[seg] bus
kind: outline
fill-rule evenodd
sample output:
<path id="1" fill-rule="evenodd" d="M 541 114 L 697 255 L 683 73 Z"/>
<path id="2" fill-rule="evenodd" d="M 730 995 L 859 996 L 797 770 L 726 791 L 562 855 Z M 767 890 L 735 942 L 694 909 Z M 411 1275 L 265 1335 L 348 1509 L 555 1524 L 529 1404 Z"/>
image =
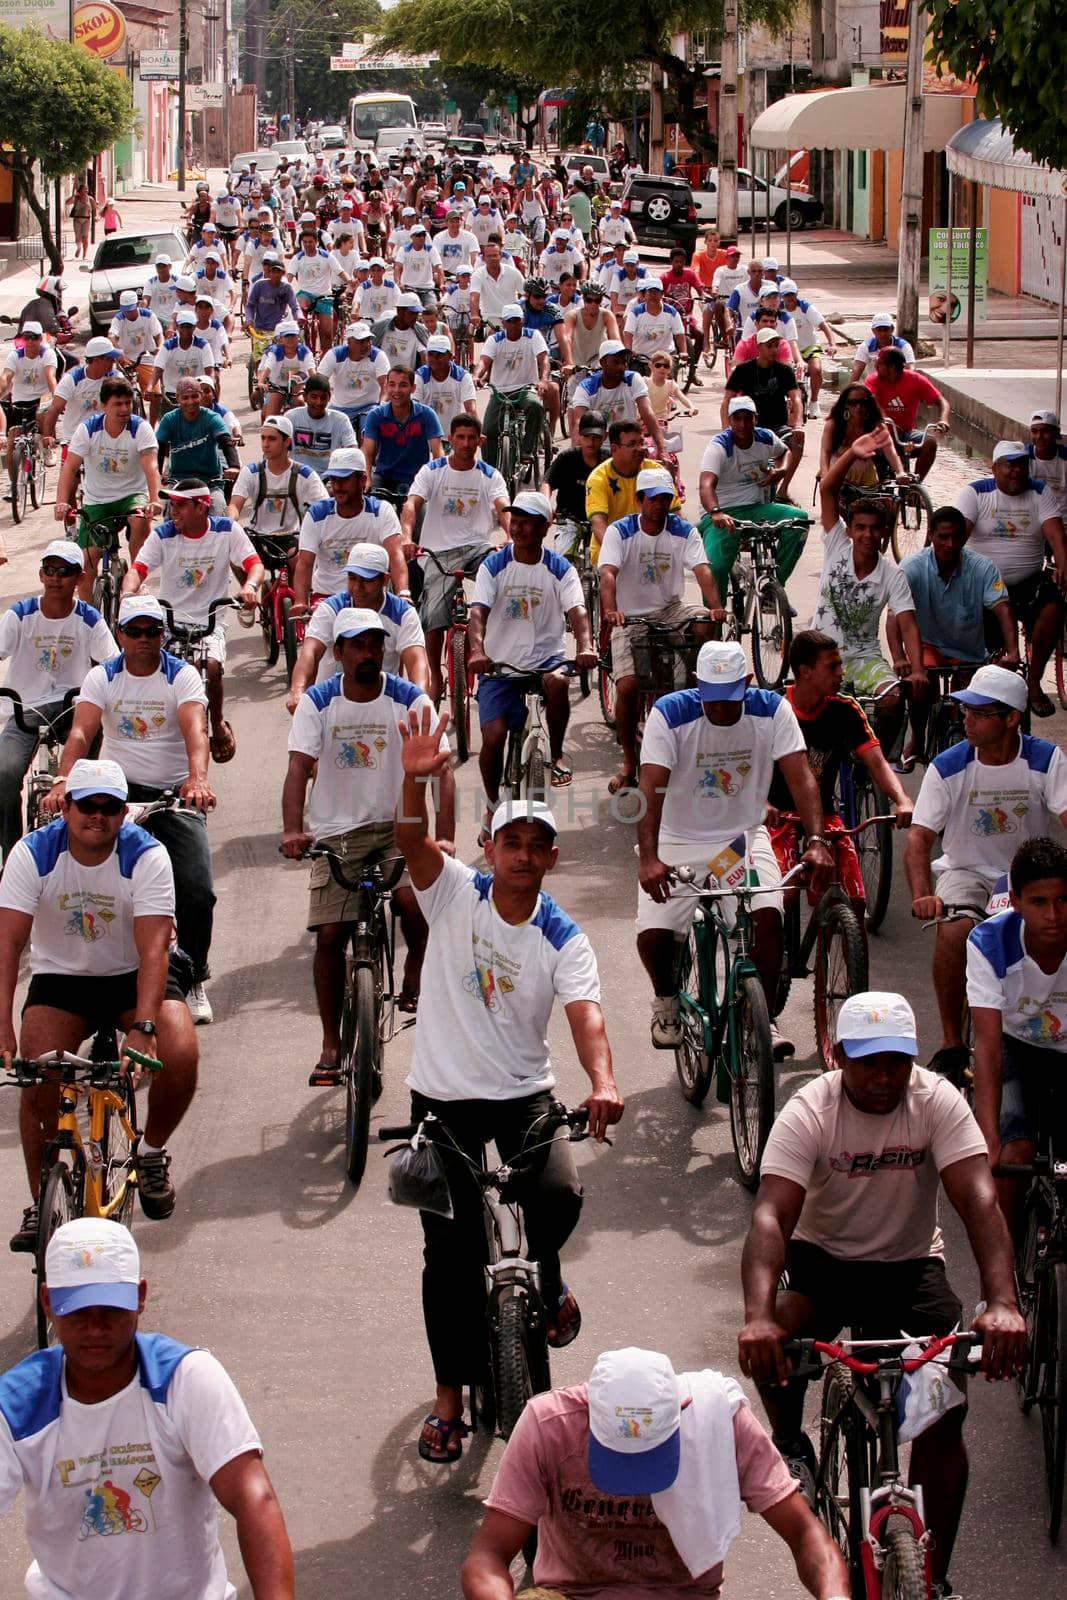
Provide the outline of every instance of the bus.
<path id="1" fill-rule="evenodd" d="M 418 137 L 418 127 L 415 106 L 411 96 L 390 92 L 368 92 L 353 97 L 350 102 L 349 123 L 353 145 L 373 143 L 376 149 L 385 151 L 399 148 L 410 138 Z"/>

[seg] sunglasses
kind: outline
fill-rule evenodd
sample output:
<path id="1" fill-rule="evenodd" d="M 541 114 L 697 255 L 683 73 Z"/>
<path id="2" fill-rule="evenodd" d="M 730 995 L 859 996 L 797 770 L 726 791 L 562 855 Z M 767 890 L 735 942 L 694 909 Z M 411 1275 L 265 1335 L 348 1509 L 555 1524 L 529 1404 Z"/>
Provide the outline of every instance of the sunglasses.
<path id="1" fill-rule="evenodd" d="M 81 572 L 81 568 L 58 564 L 49 563 L 41 565 L 40 574 L 46 578 L 77 578 Z"/>
<path id="2" fill-rule="evenodd" d="M 130 639 L 157 639 L 162 637 L 164 631 L 161 625 L 154 625 L 139 627 L 132 625 L 125 625 L 121 631 Z"/>
<path id="3" fill-rule="evenodd" d="M 74 798 L 73 803 L 81 814 L 87 816 L 99 815 L 111 818 L 118 816 L 125 810 L 125 802 L 117 798 L 96 799 L 92 798 Z"/>

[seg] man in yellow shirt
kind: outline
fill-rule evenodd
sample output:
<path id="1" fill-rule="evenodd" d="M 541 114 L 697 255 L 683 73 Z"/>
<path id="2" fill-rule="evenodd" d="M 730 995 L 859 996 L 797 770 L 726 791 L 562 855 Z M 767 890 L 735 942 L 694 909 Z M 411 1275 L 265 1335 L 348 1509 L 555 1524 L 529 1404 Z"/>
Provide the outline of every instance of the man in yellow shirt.
<path id="1" fill-rule="evenodd" d="M 608 432 L 610 457 L 590 472 L 586 485 L 586 513 L 591 525 L 591 560 L 597 565 L 603 533 L 611 523 L 638 510 L 636 494 L 637 477 L 641 470 L 661 468 L 662 463 L 645 456 L 644 429 L 635 423 L 620 419 L 610 425 Z M 682 503 L 676 493 L 669 508 L 673 512 L 681 511 Z"/>

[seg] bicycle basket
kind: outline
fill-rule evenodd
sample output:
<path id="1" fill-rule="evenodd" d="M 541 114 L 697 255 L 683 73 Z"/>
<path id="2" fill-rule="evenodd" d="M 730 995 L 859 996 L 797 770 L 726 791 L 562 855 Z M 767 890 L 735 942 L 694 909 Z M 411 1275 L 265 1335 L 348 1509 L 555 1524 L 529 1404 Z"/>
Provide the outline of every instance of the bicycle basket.
<path id="1" fill-rule="evenodd" d="M 396 1152 L 389 1165 L 388 1192 L 392 1204 L 434 1213 L 450 1219 L 454 1216 L 448 1179 L 443 1160 L 433 1143 L 427 1141 L 413 1148 L 410 1144 Z"/>
<path id="2" fill-rule="evenodd" d="M 644 629 L 635 629 L 630 642 L 638 692 L 650 692 L 660 695 L 688 686 L 694 672 L 699 645 L 684 628 L 652 632 Z"/>

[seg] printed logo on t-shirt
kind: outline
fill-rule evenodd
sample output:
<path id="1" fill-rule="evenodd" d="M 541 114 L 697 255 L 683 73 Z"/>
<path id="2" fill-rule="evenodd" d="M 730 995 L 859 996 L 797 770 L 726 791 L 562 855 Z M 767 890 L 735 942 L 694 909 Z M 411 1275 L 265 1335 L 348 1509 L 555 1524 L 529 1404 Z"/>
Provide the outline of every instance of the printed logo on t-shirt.
<path id="1" fill-rule="evenodd" d="M 214 558 L 202 564 L 190 557 L 180 557 L 178 563 L 178 583 L 181 588 L 190 589 L 198 588 L 204 581 L 214 573 L 216 564 Z"/>
<path id="2" fill-rule="evenodd" d="M 1047 1047 L 1058 1043 L 1063 1030 L 1062 1019 L 1045 1003 L 1024 995 L 1019 998 L 1018 1006 L 1019 1012 L 1025 1012 L 1030 1008 L 1041 1006 L 1040 1010 L 1033 1010 L 1020 1025 L 1019 1032 L 1032 1045 Z M 1048 997 L 1054 999 L 1067 1000 L 1067 995 Z"/>
<path id="3" fill-rule="evenodd" d="M 640 581 L 646 585 L 655 585 L 659 583 L 662 577 L 670 572 L 672 564 L 670 554 L 651 551 L 642 558 Z"/>
<path id="4" fill-rule="evenodd" d="M 99 460 L 99 466 L 102 473 L 111 476 L 118 476 L 123 475 L 128 471 L 130 458 L 128 451 L 117 451 L 110 454 L 102 454 Z"/>
<path id="5" fill-rule="evenodd" d="M 491 967 L 484 966 L 476 961 L 473 970 L 464 977 L 462 985 L 465 992 L 481 1001 L 486 1010 L 494 1012 L 499 1009 L 499 1000 L 497 996 L 495 975 Z"/>
<path id="6" fill-rule="evenodd" d="M 1031 520 L 1028 514 L 1024 514 L 1019 518 L 1014 518 L 1004 514 L 994 516 L 989 532 L 994 536 L 1012 539 L 1029 533 Z"/>
<path id="7" fill-rule="evenodd" d="M 115 920 L 114 896 L 94 894 L 86 891 L 75 894 L 60 894 L 57 898 L 57 908 L 66 915 L 64 930 L 65 936 L 79 938 L 88 943 L 96 942 L 107 934 L 109 924 Z"/>
<path id="8" fill-rule="evenodd" d="M 78 1537 L 80 1541 L 95 1535 L 111 1536 L 115 1534 L 142 1533 L 148 1531 L 148 1522 L 144 1514 L 132 1505 L 132 1496 L 109 1479 L 87 1491 L 85 1509 L 79 1526 Z"/>
<path id="9" fill-rule="evenodd" d="M 366 741 L 345 736 L 342 730 L 333 729 L 333 735 L 336 745 L 334 764 L 341 769 L 373 769 L 376 764 L 371 746 Z"/>
<path id="10" fill-rule="evenodd" d="M 1017 830 L 1017 825 L 1001 806 L 979 806 L 970 831 L 984 837 L 990 837 L 1013 833 Z"/>
<path id="11" fill-rule="evenodd" d="M 882 1170 L 912 1171 L 925 1163 L 926 1151 L 905 1146 L 892 1146 L 880 1151 L 871 1151 L 854 1154 L 846 1150 L 835 1157 L 830 1157 L 830 1166 L 835 1171 L 843 1173 L 850 1179 L 871 1176 Z"/>
<path id="12" fill-rule="evenodd" d="M 66 636 L 60 635 L 50 639 L 39 636 L 34 640 L 34 646 L 37 651 L 35 666 L 37 671 L 50 675 L 58 670 L 63 660 L 70 657 L 73 652 L 73 643 Z"/>
<path id="13" fill-rule="evenodd" d="M 702 751 L 698 750 L 695 757 L 695 765 L 700 775 L 693 794 L 705 798 L 709 796 L 731 798 L 743 792 L 747 776 L 752 769 L 750 757 L 752 752 L 747 749 L 738 752 Z"/>

